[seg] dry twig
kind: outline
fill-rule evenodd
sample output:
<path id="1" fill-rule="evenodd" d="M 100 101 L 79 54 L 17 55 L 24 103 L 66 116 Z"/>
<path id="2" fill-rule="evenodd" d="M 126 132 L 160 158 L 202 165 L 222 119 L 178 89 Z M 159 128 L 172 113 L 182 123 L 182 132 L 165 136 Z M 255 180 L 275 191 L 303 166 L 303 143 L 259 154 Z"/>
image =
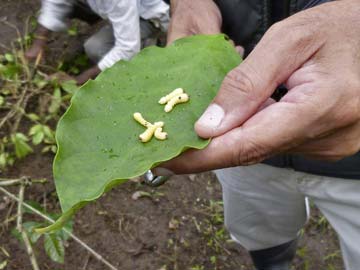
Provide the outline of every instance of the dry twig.
<path id="1" fill-rule="evenodd" d="M 40 270 L 40 269 L 37 262 L 36 257 L 33 251 L 31 243 L 27 234 L 23 227 L 22 222 L 23 212 L 22 210 L 24 197 L 24 193 L 26 184 L 26 180 L 22 179 L 22 182 L 20 186 L 19 191 L 17 215 L 17 229 L 20 233 L 24 242 L 26 249 L 26 251 L 30 259 L 32 266 L 34 270 Z"/>

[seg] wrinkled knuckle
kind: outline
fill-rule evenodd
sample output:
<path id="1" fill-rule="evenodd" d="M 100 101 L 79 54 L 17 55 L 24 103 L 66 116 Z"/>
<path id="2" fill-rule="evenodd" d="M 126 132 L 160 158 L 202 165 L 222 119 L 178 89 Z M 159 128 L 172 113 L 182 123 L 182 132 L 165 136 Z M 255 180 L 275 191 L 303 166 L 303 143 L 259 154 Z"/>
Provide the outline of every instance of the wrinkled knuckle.
<path id="1" fill-rule="evenodd" d="M 228 89 L 230 89 L 230 91 L 243 94 L 243 95 L 251 97 L 251 96 L 254 92 L 255 87 L 254 84 L 253 79 L 245 72 L 240 68 L 238 68 L 229 72 L 226 78 L 226 80 L 224 80 L 224 86 Z"/>
<path id="2" fill-rule="evenodd" d="M 265 159 L 266 157 L 266 152 L 264 148 L 255 143 L 250 141 L 245 141 L 247 142 L 238 144 L 238 147 L 233 150 L 232 161 L 233 166 L 249 165 L 258 163 Z"/>
<path id="3" fill-rule="evenodd" d="M 274 36 L 279 35 L 285 32 L 282 30 L 287 29 L 283 27 L 286 27 L 286 23 L 283 22 L 285 21 L 280 21 L 278 22 L 277 22 L 271 25 L 272 26 L 268 29 L 267 34 L 267 35 Z"/>
<path id="4" fill-rule="evenodd" d="M 343 83 L 343 87 L 344 91 L 339 94 L 336 110 L 334 110 L 333 116 L 336 117 L 336 121 L 337 121 L 343 125 L 351 124 L 360 121 L 360 82 L 355 79 L 350 79 Z"/>
<path id="5" fill-rule="evenodd" d="M 302 52 L 310 49 L 314 46 L 319 43 L 314 40 L 320 38 L 321 35 L 315 31 L 317 29 L 314 25 L 318 24 L 315 19 L 310 16 L 302 14 L 302 16 L 298 16 L 294 18 L 284 20 L 277 23 L 273 25 L 273 29 L 270 28 L 270 32 L 274 39 L 284 40 L 284 30 L 286 33 L 286 42 L 291 45 L 295 47 L 297 52 L 298 51 Z"/>

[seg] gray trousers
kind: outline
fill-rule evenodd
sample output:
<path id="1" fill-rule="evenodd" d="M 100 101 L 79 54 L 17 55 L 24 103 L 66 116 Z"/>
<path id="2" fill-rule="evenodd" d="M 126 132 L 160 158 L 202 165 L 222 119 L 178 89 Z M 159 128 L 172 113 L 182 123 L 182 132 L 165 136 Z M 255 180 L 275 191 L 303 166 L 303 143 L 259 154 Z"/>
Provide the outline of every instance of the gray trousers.
<path id="1" fill-rule="evenodd" d="M 264 249 L 282 244 L 294 239 L 298 236 L 300 230 L 306 222 L 309 209 L 307 203 L 307 198 L 313 201 L 328 220 L 338 234 L 342 251 L 344 263 L 347 270 L 360 270 L 360 181 L 318 176 L 308 174 L 287 169 L 272 167 L 261 163 L 253 166 L 232 168 L 215 171 L 222 185 L 224 202 L 225 224 L 233 239 L 242 245 L 248 250 L 257 250 Z"/>
<path id="2" fill-rule="evenodd" d="M 95 63 L 99 62 L 105 55 L 109 51 L 113 48 L 115 40 L 112 27 L 110 24 L 107 24 L 85 41 L 84 46 L 85 52 L 91 61 Z M 140 20 L 140 28 L 142 48 L 156 44 L 156 40 L 160 32 L 160 30 L 154 26 L 151 22 L 141 19 Z"/>

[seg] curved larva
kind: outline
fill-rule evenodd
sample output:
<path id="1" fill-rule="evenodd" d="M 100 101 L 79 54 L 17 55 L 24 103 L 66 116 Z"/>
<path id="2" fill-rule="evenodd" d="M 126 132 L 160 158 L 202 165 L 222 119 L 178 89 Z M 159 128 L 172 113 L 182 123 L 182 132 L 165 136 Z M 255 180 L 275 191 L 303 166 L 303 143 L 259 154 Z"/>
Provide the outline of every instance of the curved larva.
<path id="1" fill-rule="evenodd" d="M 145 143 L 146 142 L 150 141 L 155 132 L 155 131 L 158 127 L 156 125 L 152 125 L 148 127 L 143 133 L 139 135 L 139 139 L 143 142 Z"/>
<path id="2" fill-rule="evenodd" d="M 183 93 L 184 93 L 184 90 L 181 88 L 177 88 L 167 95 L 163 97 L 159 100 L 159 104 L 164 104 L 166 103 L 174 97 Z"/>
<path id="3" fill-rule="evenodd" d="M 141 114 L 142 113 L 137 112 L 133 114 L 134 119 L 139 123 L 144 126 L 147 127 L 148 127 L 152 124 L 151 123 L 145 120 Z"/>
<path id="4" fill-rule="evenodd" d="M 155 122 L 154 125 L 161 128 L 164 126 L 164 122 L 162 121 L 158 121 L 160 122 Z"/>
<path id="5" fill-rule="evenodd" d="M 159 140 L 163 140 L 167 139 L 168 134 L 167 133 L 162 131 L 162 127 L 157 127 L 154 134 L 155 138 Z"/>
<path id="6" fill-rule="evenodd" d="M 139 112 L 137 112 L 133 114 L 134 119 L 139 123 L 147 128 L 143 133 L 139 135 L 139 139 L 144 143 L 150 141 L 153 136 L 160 140 L 164 140 L 168 137 L 166 132 L 162 132 L 162 127 L 164 126 L 164 122 L 160 121 L 153 124 L 145 120 Z"/>
<path id="7" fill-rule="evenodd" d="M 188 101 L 189 100 L 189 96 L 185 93 L 178 95 L 169 100 L 164 109 L 165 112 L 170 112 L 176 104 L 184 103 Z"/>

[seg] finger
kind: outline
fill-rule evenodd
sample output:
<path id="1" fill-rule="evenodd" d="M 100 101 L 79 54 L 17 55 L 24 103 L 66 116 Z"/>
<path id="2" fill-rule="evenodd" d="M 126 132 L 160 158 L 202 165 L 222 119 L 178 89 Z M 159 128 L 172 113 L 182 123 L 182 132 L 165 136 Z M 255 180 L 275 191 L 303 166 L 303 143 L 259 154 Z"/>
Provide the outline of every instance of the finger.
<path id="1" fill-rule="evenodd" d="M 245 51 L 243 47 L 241 46 L 235 46 L 235 48 L 239 55 L 242 57 L 244 56 L 244 51 Z"/>
<path id="2" fill-rule="evenodd" d="M 300 23 L 310 23 L 294 16 L 294 18 L 289 19 L 277 24 L 268 31 L 245 61 L 227 75 L 223 82 L 219 92 L 211 104 L 197 122 L 195 128 L 199 136 L 206 138 L 218 136 L 235 127 L 240 125 L 252 115 L 267 98 L 269 98 L 277 86 L 283 82 L 321 47 L 324 39 L 322 34 L 315 35 L 310 31 L 302 31 L 303 27 L 299 27 Z M 289 33 L 284 36 L 284 32 Z"/>
<path id="3" fill-rule="evenodd" d="M 182 18 L 178 16 L 174 15 L 170 22 L 167 38 L 167 45 L 171 44 L 176 40 L 187 36 L 201 34 L 205 35 L 220 34 L 221 30 L 222 19 L 221 18 L 220 12 L 216 7 L 215 14 L 212 12 L 206 12 L 201 19 L 201 20 L 193 18 Z"/>
<path id="4" fill-rule="evenodd" d="M 216 169 L 225 167 L 232 163 L 231 159 L 232 153 L 231 153 L 234 141 L 228 140 L 229 134 L 224 135 L 216 138 L 214 138 L 211 142 L 205 149 L 199 150 L 189 150 L 183 153 L 179 156 L 169 161 L 162 163 L 155 171 L 155 173 L 161 175 L 162 171 L 170 171 L 176 174 L 183 174 L 196 173 Z"/>
<path id="5" fill-rule="evenodd" d="M 246 145 L 250 145 L 247 141 L 245 133 L 242 128 L 237 128 L 219 137 L 213 138 L 209 146 L 202 150 L 189 150 L 182 154 L 178 157 L 162 164 L 154 171 L 159 175 L 168 175 L 170 171 L 172 173 L 183 174 L 200 172 L 215 169 L 232 166 L 241 165 L 248 164 L 256 161 L 252 158 L 255 154 L 250 153 L 246 148 Z M 276 102 L 272 99 L 269 99 L 261 105 L 261 110 L 267 108 Z M 241 152 L 241 156 L 246 157 L 243 161 L 239 160 L 237 152 Z M 250 138 L 252 135 L 246 135 Z"/>
<path id="6" fill-rule="evenodd" d="M 202 27 L 202 29 L 197 29 L 197 31 L 192 30 L 192 29 L 185 26 L 180 23 L 181 24 L 176 24 L 176 22 L 171 22 L 170 24 L 168 33 L 167 38 L 167 45 L 173 44 L 172 43 L 176 40 L 185 37 L 193 35 L 201 34 L 205 35 L 220 34 L 220 29 L 218 26 L 214 25 L 213 26 L 209 25 Z"/>
<path id="7" fill-rule="evenodd" d="M 283 104 L 274 103 L 263 110 L 254 116 L 241 127 L 236 128 L 218 137 L 214 138 L 207 148 L 199 151 L 191 150 L 172 160 L 160 165 L 160 167 L 173 171 L 175 173 L 194 173 L 228 167 L 253 164 L 259 162 L 268 157 L 283 150 L 288 149 L 285 147 L 295 146 L 289 138 L 294 136 L 291 132 L 291 126 L 290 122 L 297 121 L 296 114 L 290 114 L 293 116 L 285 118 L 290 120 L 280 119 L 280 116 L 291 111 L 291 108 L 284 107 Z"/>
<path id="8" fill-rule="evenodd" d="M 172 22 L 171 21 L 169 28 L 169 30 L 167 36 L 167 46 L 171 44 L 176 40 L 187 36 L 191 35 L 191 32 L 190 32 L 185 29 L 184 29 L 178 25 L 174 25 L 174 27 Z"/>

